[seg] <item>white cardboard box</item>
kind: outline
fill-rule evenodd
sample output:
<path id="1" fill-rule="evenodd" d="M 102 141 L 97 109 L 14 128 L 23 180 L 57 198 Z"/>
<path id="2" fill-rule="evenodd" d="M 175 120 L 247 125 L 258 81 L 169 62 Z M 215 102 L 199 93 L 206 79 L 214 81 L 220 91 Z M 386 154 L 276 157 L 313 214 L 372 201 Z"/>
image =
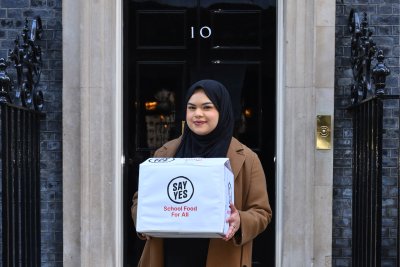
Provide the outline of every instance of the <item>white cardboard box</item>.
<path id="1" fill-rule="evenodd" d="M 228 158 L 151 158 L 140 164 L 139 175 L 138 204 L 136 231 L 155 237 L 194 237 L 215 238 L 226 234 L 229 226 L 226 220 L 230 214 L 229 202 L 234 203 L 234 186 L 233 175 Z"/>

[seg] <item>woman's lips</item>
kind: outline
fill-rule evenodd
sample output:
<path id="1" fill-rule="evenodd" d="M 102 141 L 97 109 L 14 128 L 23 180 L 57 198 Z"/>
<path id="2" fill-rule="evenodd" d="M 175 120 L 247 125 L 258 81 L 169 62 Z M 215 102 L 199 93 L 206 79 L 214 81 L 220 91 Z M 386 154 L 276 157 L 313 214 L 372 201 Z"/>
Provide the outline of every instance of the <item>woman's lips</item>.
<path id="1" fill-rule="evenodd" d="M 194 121 L 193 123 L 198 126 L 202 125 L 206 123 L 205 121 Z"/>

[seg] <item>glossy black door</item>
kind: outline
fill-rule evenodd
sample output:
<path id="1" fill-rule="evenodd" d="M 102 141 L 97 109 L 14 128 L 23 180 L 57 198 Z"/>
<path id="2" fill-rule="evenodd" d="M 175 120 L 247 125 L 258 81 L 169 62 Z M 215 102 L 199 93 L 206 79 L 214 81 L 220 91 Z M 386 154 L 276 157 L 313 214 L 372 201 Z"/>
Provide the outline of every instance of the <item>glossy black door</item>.
<path id="1" fill-rule="evenodd" d="M 235 136 L 259 154 L 267 176 L 268 190 L 272 207 L 275 208 L 275 170 L 274 166 L 275 144 L 275 72 L 276 8 L 275 1 L 185 1 L 169 0 L 161 1 L 124 0 L 124 153 L 126 160 L 124 171 L 124 266 L 136 266 L 143 244 L 136 236 L 129 210 L 132 196 L 137 189 L 138 175 L 138 166 L 166 141 L 179 136 L 181 132 L 184 109 L 182 99 L 188 86 L 195 81 L 204 78 L 217 79 L 229 89 L 233 102 L 236 121 Z M 256 239 L 253 250 L 253 266 L 274 266 L 275 242 L 275 225 L 274 220 L 265 232 Z"/>

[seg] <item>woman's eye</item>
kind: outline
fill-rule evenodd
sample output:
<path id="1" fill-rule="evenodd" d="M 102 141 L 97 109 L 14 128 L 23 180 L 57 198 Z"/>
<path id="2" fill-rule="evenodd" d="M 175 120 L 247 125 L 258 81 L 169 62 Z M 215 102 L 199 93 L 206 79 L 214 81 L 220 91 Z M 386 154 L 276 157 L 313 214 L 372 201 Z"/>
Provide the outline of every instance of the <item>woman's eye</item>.
<path id="1" fill-rule="evenodd" d="M 195 110 L 195 107 L 193 106 L 188 106 L 187 109 L 190 110 Z"/>
<path id="2" fill-rule="evenodd" d="M 208 110 L 212 109 L 214 107 L 212 106 L 203 106 L 203 109 Z"/>

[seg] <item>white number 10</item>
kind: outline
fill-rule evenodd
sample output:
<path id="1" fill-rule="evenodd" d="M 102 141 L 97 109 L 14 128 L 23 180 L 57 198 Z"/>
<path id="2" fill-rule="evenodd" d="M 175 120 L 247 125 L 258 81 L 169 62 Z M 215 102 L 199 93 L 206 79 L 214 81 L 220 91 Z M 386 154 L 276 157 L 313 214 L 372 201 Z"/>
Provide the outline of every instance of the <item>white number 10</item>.
<path id="1" fill-rule="evenodd" d="M 199 33 L 200 36 L 205 39 L 205 38 L 209 38 L 211 36 L 212 32 L 211 28 L 207 26 L 204 26 L 200 28 Z M 193 26 L 191 28 L 191 37 L 192 39 L 195 38 L 195 30 Z"/>

